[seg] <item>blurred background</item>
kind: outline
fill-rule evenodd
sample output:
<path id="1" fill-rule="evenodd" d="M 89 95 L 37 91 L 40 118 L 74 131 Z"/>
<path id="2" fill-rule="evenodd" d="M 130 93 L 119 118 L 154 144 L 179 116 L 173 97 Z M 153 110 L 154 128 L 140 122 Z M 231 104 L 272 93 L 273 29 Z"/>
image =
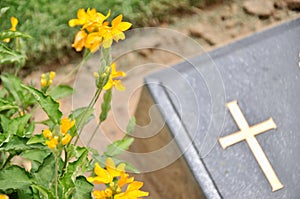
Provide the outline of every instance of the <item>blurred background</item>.
<path id="1" fill-rule="evenodd" d="M 152 26 L 166 27 L 175 29 L 193 37 L 199 41 L 201 45 L 208 48 L 260 29 L 267 25 L 297 16 L 300 6 L 299 0 L 252 0 L 248 1 L 238 0 L 132 0 L 91 0 L 85 1 L 63 0 L 23 0 L 19 1 L 11 0 L 0 0 L 0 8 L 9 7 L 9 10 L 1 16 L 0 26 L 1 30 L 10 28 L 10 17 L 14 16 L 20 20 L 17 29 L 30 35 L 34 38 L 25 41 L 27 45 L 24 50 L 28 58 L 25 68 L 27 73 L 42 66 L 57 65 L 61 65 L 69 63 L 74 58 L 81 56 L 80 53 L 75 53 L 71 46 L 75 34 L 78 29 L 68 27 L 68 19 L 75 18 L 78 8 L 95 8 L 102 13 L 106 13 L 111 10 L 111 18 L 121 13 L 124 15 L 125 20 L 129 21 L 133 24 L 132 28 Z"/>

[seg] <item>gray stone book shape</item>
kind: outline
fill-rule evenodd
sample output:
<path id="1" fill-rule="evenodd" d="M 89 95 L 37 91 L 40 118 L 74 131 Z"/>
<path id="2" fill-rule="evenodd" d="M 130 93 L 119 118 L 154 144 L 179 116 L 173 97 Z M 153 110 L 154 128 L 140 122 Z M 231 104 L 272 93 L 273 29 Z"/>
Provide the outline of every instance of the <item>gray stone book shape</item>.
<path id="1" fill-rule="evenodd" d="M 298 65 L 300 48 L 300 18 L 269 29 L 210 52 L 191 59 L 149 76 L 145 79 L 146 87 L 157 106 L 180 150 L 189 168 L 205 198 L 244 199 L 260 198 L 269 199 L 296 199 L 300 197 L 300 105 L 300 69 Z M 239 138 L 235 137 L 236 142 L 228 140 L 224 141 L 227 136 L 245 129 L 226 104 L 230 103 L 243 114 L 242 123 L 247 121 L 248 128 L 247 132 L 252 132 L 252 141 L 248 141 L 246 134 Z M 248 130 L 266 122 L 261 131 Z M 267 160 L 269 166 L 262 166 L 259 161 L 265 162 Z M 255 153 L 262 153 L 264 157 L 256 157 Z M 221 145 L 224 147 L 232 145 L 224 150 Z M 253 146 L 253 138 L 257 142 Z M 257 152 L 257 145 L 261 148 Z M 272 169 L 271 174 L 266 174 Z"/>

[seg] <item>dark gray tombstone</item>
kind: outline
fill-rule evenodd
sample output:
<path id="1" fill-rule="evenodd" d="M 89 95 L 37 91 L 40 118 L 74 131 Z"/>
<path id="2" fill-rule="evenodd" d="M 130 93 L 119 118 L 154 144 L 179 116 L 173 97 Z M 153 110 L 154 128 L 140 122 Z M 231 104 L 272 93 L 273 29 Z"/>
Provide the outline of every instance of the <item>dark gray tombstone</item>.
<path id="1" fill-rule="evenodd" d="M 191 172 L 206 198 L 244 199 L 249 198 L 280 199 L 284 198 L 293 199 L 300 198 L 300 105 L 300 70 L 298 66 L 300 47 L 300 18 L 256 34 L 221 48 L 179 64 L 149 76 L 145 79 L 146 87 L 166 122 L 172 137 L 176 142 L 190 170 L 181 172 Z M 219 142 L 219 139 L 240 131 L 251 133 L 251 140 L 245 140 L 250 138 L 245 135 L 236 143 L 224 150 Z M 242 124 L 235 121 L 245 121 L 226 109 L 226 104 L 236 99 L 240 110 L 252 130 L 243 129 Z M 258 124 L 265 121 L 272 117 L 273 126 L 266 126 L 259 130 Z M 168 184 L 160 185 L 160 180 L 156 180 L 157 186 L 163 186 L 168 190 Z M 191 193 L 181 198 L 198 198 Z M 277 177 L 277 185 L 272 185 L 272 181 L 276 179 L 267 179 Z M 261 151 L 255 152 L 260 145 Z M 266 174 L 271 170 L 275 171 L 271 174 Z M 143 147 L 148 144 L 144 140 Z M 251 145 L 253 139 L 256 145 Z M 261 152 L 266 155 L 261 157 Z"/>

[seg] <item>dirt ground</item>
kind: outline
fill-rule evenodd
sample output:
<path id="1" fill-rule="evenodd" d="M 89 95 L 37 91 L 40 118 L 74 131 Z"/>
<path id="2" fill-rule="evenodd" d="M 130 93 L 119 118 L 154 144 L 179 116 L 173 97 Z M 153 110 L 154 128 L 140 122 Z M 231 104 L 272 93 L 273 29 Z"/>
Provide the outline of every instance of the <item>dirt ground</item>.
<path id="1" fill-rule="evenodd" d="M 91 146 L 97 148 L 99 152 L 103 151 L 108 144 L 124 135 L 124 131 L 129 118 L 134 115 L 143 85 L 143 78 L 149 74 L 163 69 L 188 58 L 214 49 L 252 34 L 256 32 L 283 22 L 300 16 L 298 12 L 293 10 L 283 1 L 276 1 L 266 0 L 261 6 L 253 5 L 246 5 L 245 1 L 236 0 L 229 2 L 226 1 L 222 4 L 215 5 L 205 9 L 194 9 L 194 14 L 187 16 L 174 17 L 174 23 L 170 24 L 162 24 L 158 27 L 150 29 L 130 30 L 125 43 L 121 42 L 113 46 L 113 57 L 117 64 L 118 69 L 126 71 L 127 75 L 123 80 L 127 90 L 123 92 L 113 92 L 112 111 L 107 120 L 93 139 Z M 84 65 L 77 74 L 66 80 L 64 83 L 72 85 L 76 90 L 74 95 L 62 101 L 62 111 L 67 115 L 71 109 L 87 105 L 95 90 L 93 72 L 97 70 L 100 54 L 96 53 Z M 63 67 L 58 67 L 54 66 L 50 68 L 41 67 L 41 70 L 34 72 L 25 79 L 27 81 L 34 81 L 38 83 L 41 73 L 54 69 L 57 73 L 56 81 L 58 82 L 64 78 L 80 60 L 73 60 L 71 64 Z M 85 132 L 81 138 L 82 144 L 87 144 L 91 133 L 96 125 L 96 119 L 85 128 Z M 149 198 L 167 198 L 155 193 Z M 150 186 L 145 186 L 144 190 L 151 191 L 157 189 Z M 96 113 L 100 112 L 101 103 L 96 103 Z M 45 115 L 41 114 L 36 116 L 40 121 Z M 40 132 L 43 127 L 42 126 L 35 131 Z"/>

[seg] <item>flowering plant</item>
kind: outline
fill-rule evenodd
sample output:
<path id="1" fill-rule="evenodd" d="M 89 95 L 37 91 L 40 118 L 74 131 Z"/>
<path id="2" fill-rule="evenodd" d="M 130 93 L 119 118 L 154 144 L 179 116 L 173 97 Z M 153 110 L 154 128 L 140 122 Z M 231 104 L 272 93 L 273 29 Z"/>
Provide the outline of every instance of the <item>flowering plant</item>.
<path id="1" fill-rule="evenodd" d="M 109 145 L 104 153 L 100 154 L 94 149 L 87 146 L 79 146 L 77 143 L 85 125 L 94 117 L 94 106 L 103 91 L 104 92 L 98 124 L 91 136 L 91 140 L 100 126 L 106 119 L 111 107 L 112 89 L 125 90 L 120 78 L 126 76 L 124 72 L 116 70 L 116 65 L 111 60 L 110 48 L 113 42 L 125 38 L 124 32 L 132 26 L 129 22 L 122 22 L 122 14 L 117 17 L 109 24 L 108 19 L 110 12 L 105 16 L 94 9 L 78 9 L 78 17 L 69 21 L 69 26 L 82 26 L 76 35 L 73 46 L 77 52 L 86 49 L 83 60 L 70 74 L 76 71 L 87 59 L 91 53 L 101 49 L 101 59 L 98 71 L 94 73 L 95 78 L 96 90 L 88 106 L 72 110 L 69 115 L 63 116 L 58 100 L 73 93 L 73 89 L 66 85 L 54 85 L 56 73 L 52 71 L 41 75 L 40 88 L 25 84 L 15 75 L 7 74 L 1 74 L 2 87 L 0 91 L 0 198 L 34 198 L 65 199 L 73 198 L 78 199 L 94 198 L 99 199 L 133 199 L 148 196 L 148 192 L 141 191 L 142 182 L 136 181 L 126 173 L 126 169 L 136 171 L 133 166 L 117 158 L 122 151 L 127 150 L 134 140 L 129 134 L 134 130 L 135 122 L 133 117 L 129 122 L 125 137 Z M 0 63 L 20 63 L 11 57 L 12 52 L 17 52 L 4 43 L 20 37 L 30 37 L 25 34 L 16 31 L 17 19 L 12 18 L 12 29 L 0 32 Z M 33 115 L 39 105 L 49 118 L 43 121 L 36 121 Z M 45 125 L 44 131 L 38 133 L 33 133 L 37 123 Z M 101 190 L 94 190 L 94 184 L 104 184 L 105 188 Z M 91 176 L 87 177 L 88 172 L 92 172 Z M 1 48 L 6 50 L 4 55 Z"/>

